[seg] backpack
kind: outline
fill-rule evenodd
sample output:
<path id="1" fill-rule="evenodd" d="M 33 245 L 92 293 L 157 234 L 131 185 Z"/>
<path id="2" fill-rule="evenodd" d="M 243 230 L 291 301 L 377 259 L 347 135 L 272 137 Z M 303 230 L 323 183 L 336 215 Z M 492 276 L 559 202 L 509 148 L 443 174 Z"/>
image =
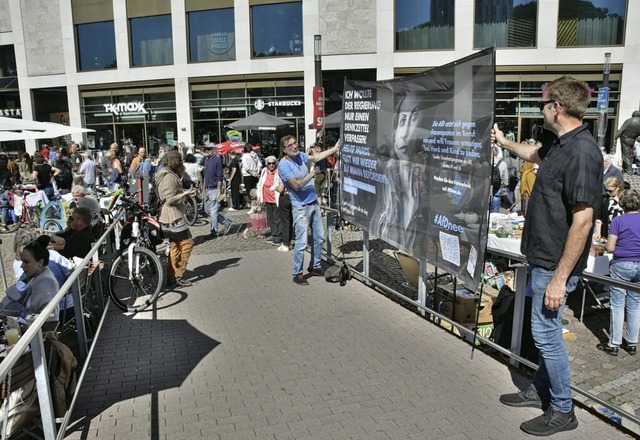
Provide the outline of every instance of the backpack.
<path id="1" fill-rule="evenodd" d="M 161 208 L 164 202 L 160 198 L 157 189 L 157 185 L 152 185 L 152 188 L 149 194 L 148 206 L 150 214 L 154 216 L 158 216 Z"/>
<path id="2" fill-rule="evenodd" d="M 69 189 L 72 183 L 73 179 L 71 164 L 66 160 L 59 160 L 57 164 L 57 168 L 61 171 L 55 178 L 56 182 L 58 186 L 64 189 Z"/>
<path id="3" fill-rule="evenodd" d="M 325 270 L 325 281 L 333 283 L 340 283 L 340 286 L 345 286 L 348 280 L 350 280 L 352 277 L 349 267 L 346 263 L 342 261 L 338 261 L 333 265 L 329 267 Z"/>
<path id="4" fill-rule="evenodd" d="M 499 189 L 501 186 L 502 180 L 500 174 L 499 165 L 502 160 L 499 160 L 492 168 L 491 181 L 491 185 L 495 193 L 498 187 Z"/>

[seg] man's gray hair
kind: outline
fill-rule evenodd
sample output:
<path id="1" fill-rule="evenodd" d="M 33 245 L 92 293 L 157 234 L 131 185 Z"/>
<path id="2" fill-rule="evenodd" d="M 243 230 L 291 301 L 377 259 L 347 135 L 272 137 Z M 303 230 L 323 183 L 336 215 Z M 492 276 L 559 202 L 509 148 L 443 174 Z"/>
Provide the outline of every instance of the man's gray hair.
<path id="1" fill-rule="evenodd" d="M 71 190 L 71 192 L 73 195 L 76 191 L 80 193 L 80 195 L 85 196 L 86 194 L 86 190 L 83 186 L 79 185 L 74 185 Z"/>

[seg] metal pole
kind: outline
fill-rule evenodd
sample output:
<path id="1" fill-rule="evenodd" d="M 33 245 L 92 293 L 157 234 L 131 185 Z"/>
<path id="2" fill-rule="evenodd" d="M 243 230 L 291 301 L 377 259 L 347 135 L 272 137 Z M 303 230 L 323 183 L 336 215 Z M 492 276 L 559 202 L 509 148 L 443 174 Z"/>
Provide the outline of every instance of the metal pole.
<path id="1" fill-rule="evenodd" d="M 322 58 L 321 39 L 321 35 L 317 34 L 314 37 L 314 56 L 315 78 L 315 86 L 322 87 Z M 331 229 L 333 213 L 330 211 L 326 211 L 326 226 L 327 234 L 326 247 L 328 255 L 332 255 L 332 238 Z M 324 139 L 320 138 L 320 143 L 324 145 Z M 329 178 L 328 187 L 330 188 L 331 184 L 331 180 Z M 329 196 L 328 205 L 331 208 L 330 198 Z M 316 132 L 316 143 L 319 139 Z M 322 194 L 317 195 L 322 199 Z M 331 175 L 326 172 L 327 177 Z"/>
<path id="2" fill-rule="evenodd" d="M 321 35 L 317 34 L 314 37 L 314 56 L 315 78 L 315 86 L 322 87 L 322 56 L 321 39 Z M 318 139 L 317 132 L 316 134 L 316 142 Z M 324 144 L 323 140 L 320 140 L 321 144 Z"/>
<path id="3" fill-rule="evenodd" d="M 609 83 L 610 63 L 611 53 L 605 53 L 605 58 L 603 70 L 603 85 L 598 91 L 598 100 L 597 105 L 598 109 L 597 132 L 597 140 L 601 150 L 605 151 L 606 149 L 605 144 L 604 146 L 607 124 L 609 89 Z M 609 148 L 610 153 L 615 151 L 615 145 L 611 145 Z"/>
<path id="4" fill-rule="evenodd" d="M 315 75 L 315 86 L 322 86 L 322 60 L 321 39 L 321 35 L 314 35 L 314 53 Z"/>

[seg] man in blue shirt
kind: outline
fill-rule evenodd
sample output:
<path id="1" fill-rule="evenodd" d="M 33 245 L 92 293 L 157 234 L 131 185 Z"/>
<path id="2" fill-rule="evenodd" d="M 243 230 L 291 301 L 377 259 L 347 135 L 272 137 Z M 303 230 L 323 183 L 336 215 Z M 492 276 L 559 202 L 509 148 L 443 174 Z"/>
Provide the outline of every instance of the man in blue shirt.
<path id="1" fill-rule="evenodd" d="M 203 168 L 204 183 L 210 214 L 210 239 L 214 239 L 218 236 L 217 231 L 219 204 L 218 195 L 222 192 L 223 172 L 223 166 L 221 158 L 213 152 L 211 148 L 206 151 L 207 155 L 204 161 L 204 170 Z"/>
<path id="2" fill-rule="evenodd" d="M 320 170 L 314 164 L 339 151 L 340 140 L 334 147 L 318 153 L 312 158 L 314 165 L 311 172 L 307 163 L 309 156 L 305 153 L 299 151 L 295 136 L 287 135 L 280 140 L 280 147 L 284 154 L 278 165 L 278 172 L 288 191 L 291 200 L 295 234 L 295 245 L 293 255 L 293 282 L 299 285 L 309 285 L 303 274 L 304 252 L 307 245 L 307 232 L 310 225 L 311 227 L 313 242 L 310 265 L 307 270 L 312 275 L 323 276 L 324 272 L 320 265 L 321 250 L 324 236 L 320 207 L 318 203 L 318 196 L 314 187 L 314 177 Z"/>

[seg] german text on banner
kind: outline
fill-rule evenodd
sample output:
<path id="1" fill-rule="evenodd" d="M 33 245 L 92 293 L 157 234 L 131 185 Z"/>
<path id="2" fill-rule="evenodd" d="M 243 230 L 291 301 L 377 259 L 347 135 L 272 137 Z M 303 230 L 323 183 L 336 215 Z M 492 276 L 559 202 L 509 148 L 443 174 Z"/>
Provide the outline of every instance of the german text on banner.
<path id="1" fill-rule="evenodd" d="M 491 48 L 441 67 L 416 75 L 393 80 L 372 82 L 346 80 L 344 90 L 341 162 L 341 211 L 347 220 L 406 252 L 420 258 L 458 277 L 470 289 L 475 290 L 481 279 L 484 252 L 486 247 L 491 168 L 490 134 L 494 113 L 495 51 Z"/>

